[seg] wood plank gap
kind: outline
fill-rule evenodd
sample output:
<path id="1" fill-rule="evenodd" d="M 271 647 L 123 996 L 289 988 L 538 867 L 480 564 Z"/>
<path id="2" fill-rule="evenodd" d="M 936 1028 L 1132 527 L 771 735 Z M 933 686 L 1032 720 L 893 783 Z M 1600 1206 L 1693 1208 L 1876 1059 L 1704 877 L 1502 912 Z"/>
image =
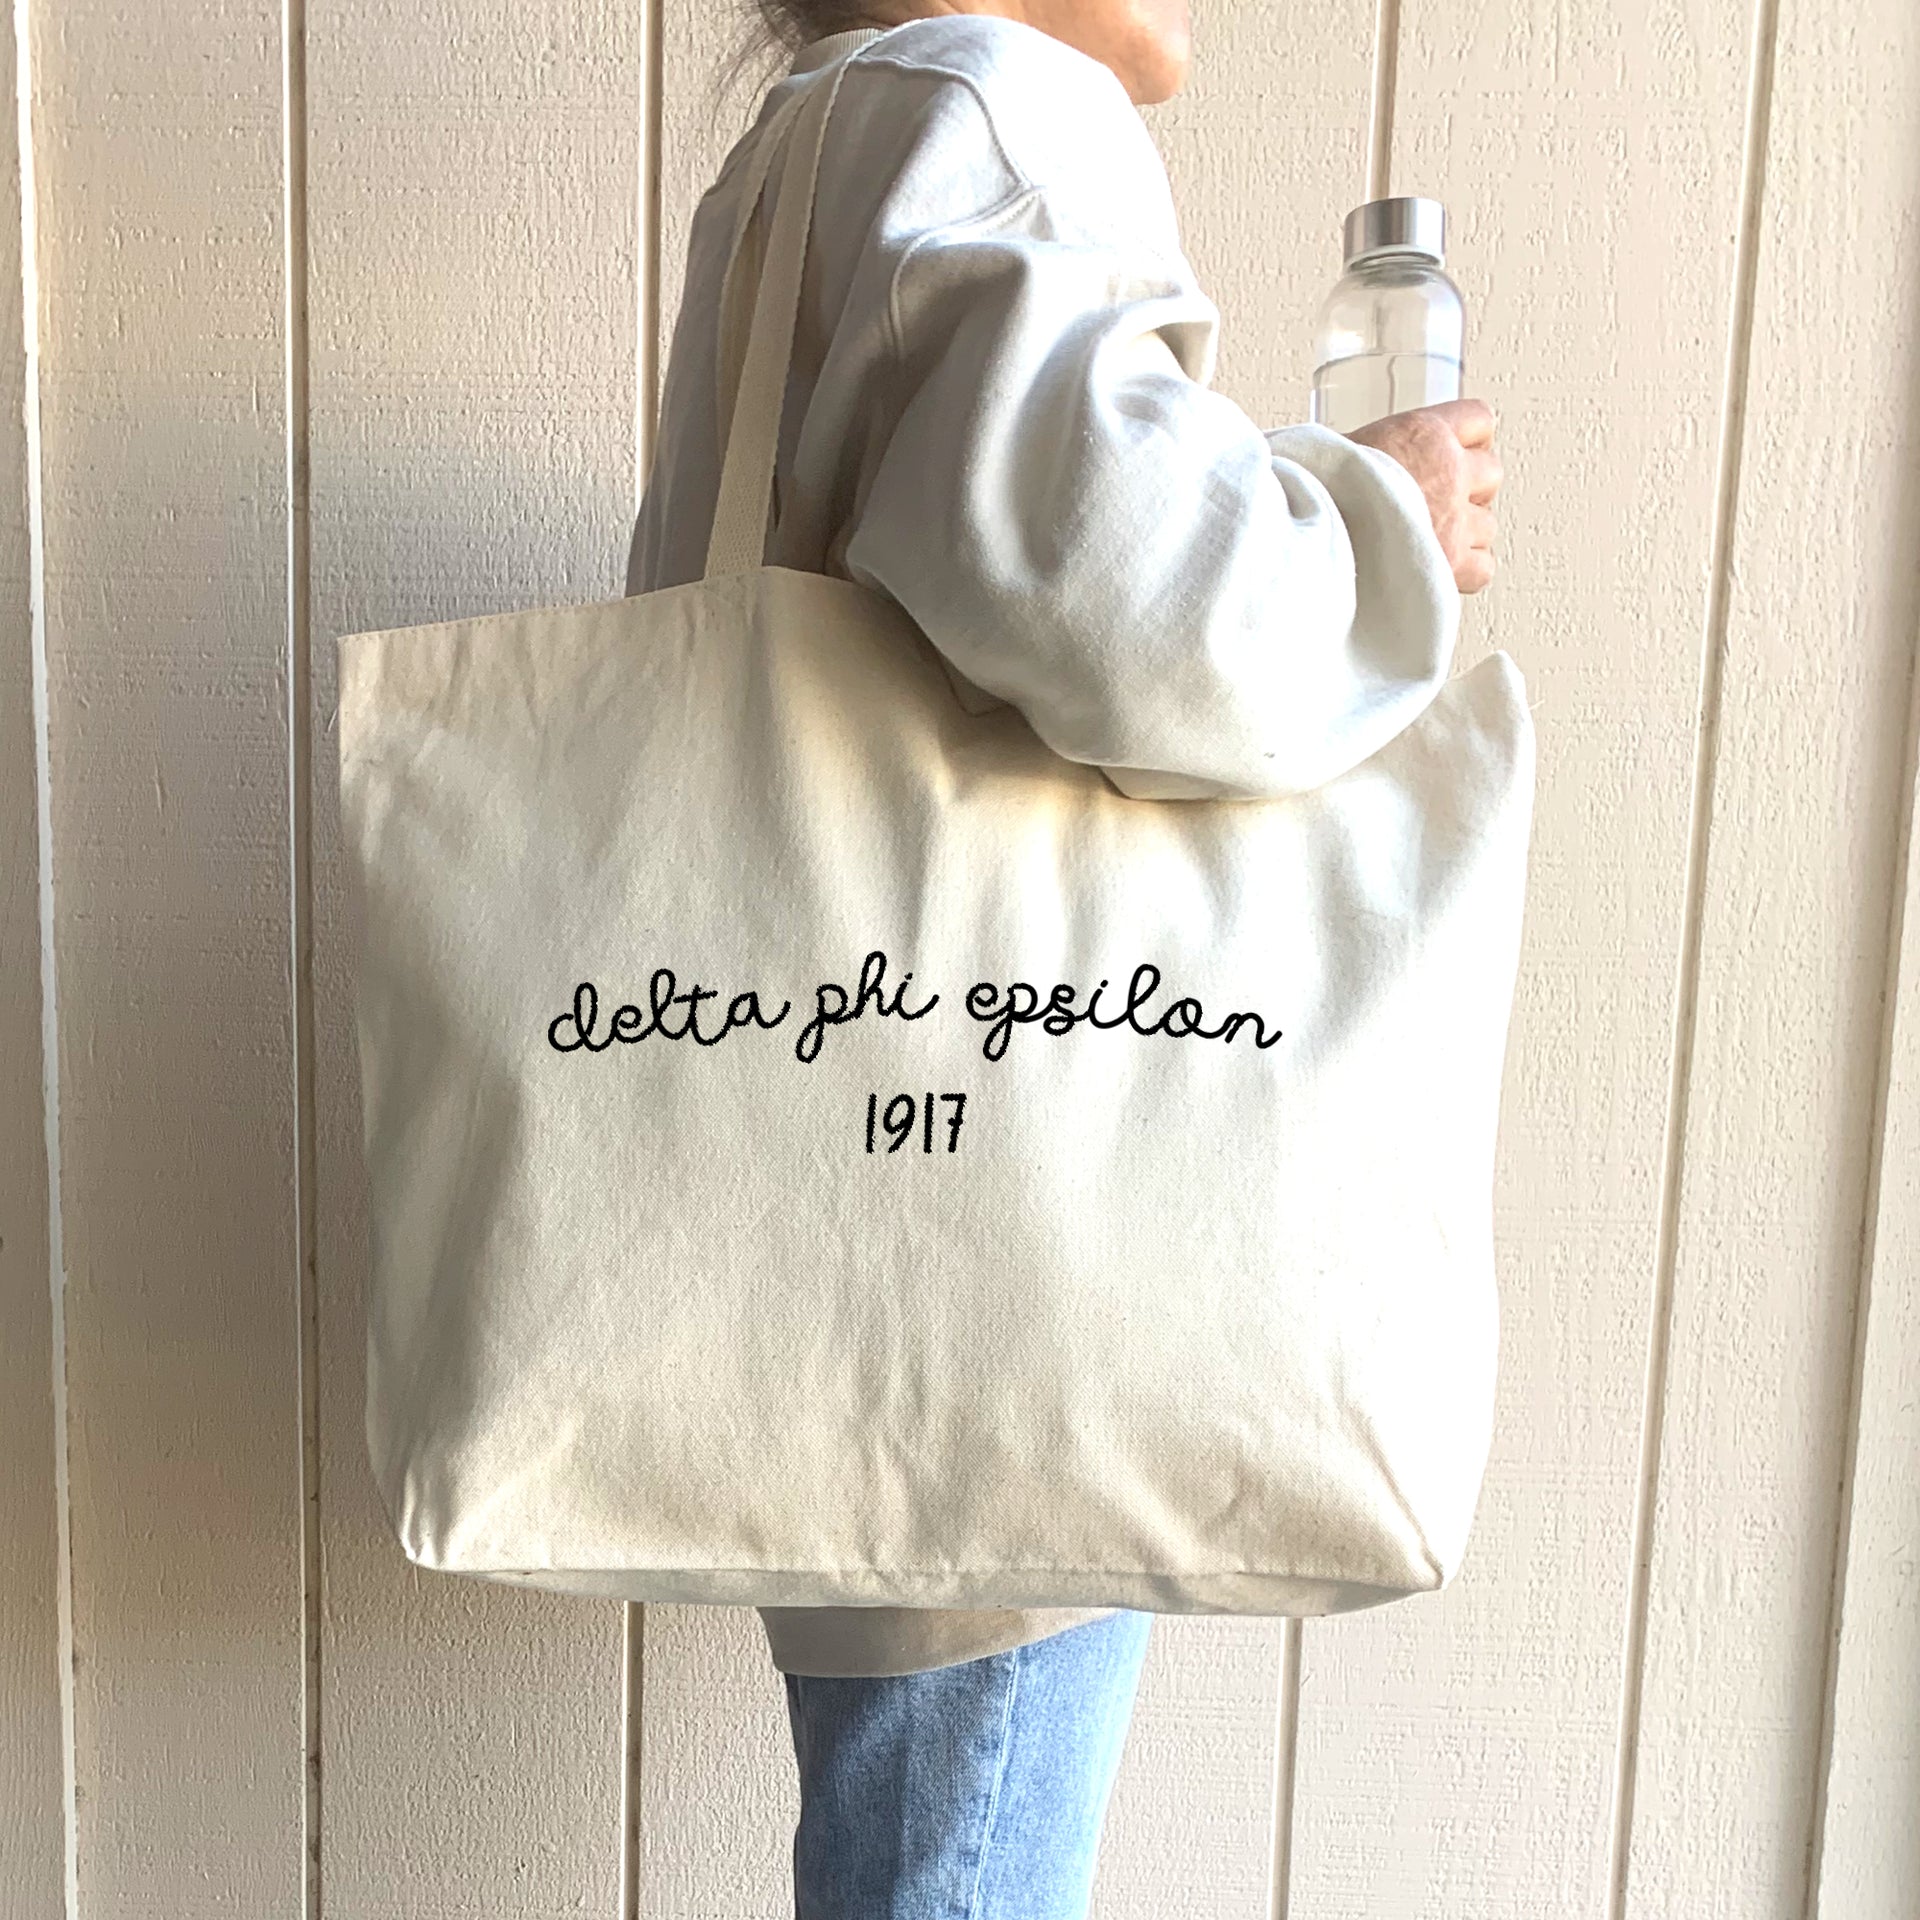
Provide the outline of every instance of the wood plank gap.
<path id="1" fill-rule="evenodd" d="M 1390 191 L 1391 155 L 1401 16 L 1401 0 L 1377 0 L 1369 114 L 1369 144 L 1364 198 L 1370 200 L 1387 197 Z"/>
<path id="2" fill-rule="evenodd" d="M 620 1920 L 639 1920 L 641 1908 L 642 1798 L 642 1771 L 644 1734 L 646 1605 L 629 1601 L 622 1606 L 624 1615 L 621 1824 Z"/>
<path id="3" fill-rule="evenodd" d="M 310 449 L 306 0 L 282 0 L 282 137 L 287 596 L 286 606 L 289 869 L 289 965 L 292 1002 L 295 1205 L 294 1244 L 298 1313 L 296 1356 L 301 1489 L 302 1735 L 302 1920 L 319 1920 L 323 1910 L 322 1640 L 323 1622 L 318 1273 L 317 1269 L 313 889 Z"/>
<path id="4" fill-rule="evenodd" d="M 31 697 L 35 768 L 43 1160 L 46 1186 L 51 1330 L 52 1443 L 56 1532 L 57 1691 L 61 1734 L 64 1920 L 79 1920 L 77 1751 L 74 1680 L 75 1643 L 72 1580 L 71 1494 L 66 1367 L 65 1276 L 60 1135 L 60 1067 L 58 973 L 55 941 L 51 738 L 46 583 L 37 202 L 34 137 L 33 16 L 30 0 L 13 0 L 23 346 L 23 387 Z"/>
<path id="5" fill-rule="evenodd" d="M 1756 0 L 1751 41 L 1741 176 L 1698 698 L 1680 953 L 1678 957 L 1640 1444 L 1640 1473 L 1635 1502 L 1609 1847 L 1607 1920 L 1625 1920 L 1644 1679 L 1651 1575 L 1675 1277 L 1679 1205 L 1696 1030 L 1706 887 L 1722 707 L 1722 687 L 1731 591 L 1731 557 L 1740 482 L 1778 21 L 1778 0 Z"/>
<path id="6" fill-rule="evenodd" d="M 662 82 L 664 0 L 643 0 L 641 34 L 639 175 L 637 198 L 637 248 L 634 508 L 637 516 L 653 458 L 662 361 L 660 256 L 662 216 L 663 89 Z"/>
<path id="7" fill-rule="evenodd" d="M 661 359 L 661 180 L 663 139 L 662 66 L 665 0 L 643 0 L 641 12 L 635 314 L 636 342 L 633 503 L 636 516 L 648 481 L 655 447 Z M 641 1602 L 623 1604 L 620 1920 L 640 1920 L 641 1886 L 646 1608 Z"/>
<path id="8" fill-rule="evenodd" d="M 1300 1683 L 1303 1652 L 1303 1620 L 1294 1616 L 1283 1621 L 1281 1666 L 1278 1683 L 1272 1792 L 1271 1843 L 1268 1920 L 1287 1920 L 1290 1902 L 1294 1799 L 1298 1752 Z"/>
<path id="9" fill-rule="evenodd" d="M 1917 628 L 1909 676 L 1908 711 L 1900 782 L 1901 810 L 1890 868 L 1888 921 L 1884 945 L 1881 1028 L 1871 1109 L 1867 1175 L 1855 1279 L 1844 1453 L 1832 1554 L 1825 1662 L 1802 1910 L 1807 1920 L 1817 1920 L 1830 1791 L 1866 1360 L 1886 1149 L 1888 1100 L 1901 1010 L 1898 990 L 1906 931 L 1906 906 L 1914 888 L 1913 839 L 1917 798 L 1920 794 L 1920 632 Z"/>

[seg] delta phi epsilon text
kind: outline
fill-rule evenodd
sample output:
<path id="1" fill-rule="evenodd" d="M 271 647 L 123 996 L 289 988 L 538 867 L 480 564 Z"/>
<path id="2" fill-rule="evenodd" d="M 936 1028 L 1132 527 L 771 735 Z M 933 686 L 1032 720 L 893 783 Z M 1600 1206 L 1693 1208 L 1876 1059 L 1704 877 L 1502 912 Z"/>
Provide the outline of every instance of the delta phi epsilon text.
<path id="1" fill-rule="evenodd" d="M 1210 1027 L 1201 1001 L 1185 996 L 1148 1010 L 1161 982 L 1160 968 L 1145 962 L 1135 967 L 1124 995 L 1110 993 L 1110 980 L 1102 977 L 1080 1005 L 1080 989 L 1063 982 L 1046 991 L 1025 982 L 975 982 L 963 997 L 966 1014 L 985 1028 L 981 1052 L 991 1062 L 1003 1058 L 1015 1027 L 1035 1026 L 1051 1037 L 1064 1037 L 1083 1025 L 1097 1032 L 1127 1031 L 1137 1036 L 1231 1041 L 1247 1028 L 1253 1048 L 1264 1051 L 1283 1036 L 1253 1011 L 1232 1012 Z M 722 991 L 696 982 L 682 989 L 673 970 L 662 966 L 651 974 L 645 1007 L 622 1003 L 602 1020 L 599 992 L 590 979 L 575 986 L 570 1007 L 548 1023 L 547 1037 L 555 1052 L 599 1054 L 620 1043 L 690 1040 L 701 1046 L 717 1046 L 739 1031 L 771 1031 L 785 1023 L 794 1005 L 784 997 L 772 1012 L 758 989 L 735 992 L 721 1010 Z M 939 993 L 926 994 L 917 1005 L 908 1005 L 910 970 L 888 994 L 886 954 L 875 949 L 867 954 L 852 989 L 828 980 L 813 988 L 813 1012 L 796 1033 L 793 1056 L 805 1065 L 818 1059 L 827 1031 L 867 1017 L 918 1021 L 941 1005 Z"/>

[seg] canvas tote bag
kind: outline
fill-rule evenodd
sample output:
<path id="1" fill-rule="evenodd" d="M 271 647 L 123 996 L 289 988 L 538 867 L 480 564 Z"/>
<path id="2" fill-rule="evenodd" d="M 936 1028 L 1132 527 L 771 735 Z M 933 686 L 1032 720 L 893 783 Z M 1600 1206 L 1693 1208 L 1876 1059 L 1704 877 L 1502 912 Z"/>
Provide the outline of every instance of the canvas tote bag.
<path id="1" fill-rule="evenodd" d="M 1497 1344 L 1490 1183 L 1530 833 L 1534 748 L 1520 674 L 1504 653 L 1445 683 L 1415 723 L 1343 778 L 1287 800 L 1141 800 L 1048 751 L 1013 707 L 970 713 L 925 637 L 895 604 L 851 581 L 760 564 L 820 138 L 843 63 L 835 63 L 789 122 L 704 579 L 640 596 L 351 635 L 340 640 L 340 762 L 371 1231 L 365 1439 L 403 1551 L 421 1566 L 563 1591 L 674 1601 L 1318 1613 L 1439 1587 L 1459 1563 L 1487 1453 Z"/>

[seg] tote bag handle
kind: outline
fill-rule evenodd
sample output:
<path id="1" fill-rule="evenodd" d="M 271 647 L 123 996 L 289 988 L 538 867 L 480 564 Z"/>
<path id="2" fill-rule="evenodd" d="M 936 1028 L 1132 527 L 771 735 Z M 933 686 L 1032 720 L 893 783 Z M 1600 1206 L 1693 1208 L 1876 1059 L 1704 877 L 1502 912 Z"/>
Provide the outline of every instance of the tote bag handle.
<path id="1" fill-rule="evenodd" d="M 732 409 L 704 577 L 750 571 L 764 564 L 766 526 L 819 161 L 826 122 L 848 62 L 843 57 L 807 94 L 795 116 L 780 177 L 771 231 L 755 297 L 745 354 Z M 778 128 L 770 127 L 760 137 L 745 197 L 745 213 L 733 240 L 735 258 L 747 223 L 758 205 L 775 147 L 781 144 Z"/>
<path id="2" fill-rule="evenodd" d="M 766 249 L 764 220 L 759 217 L 773 160 L 786 150 L 786 139 L 799 110 L 812 95 L 796 90 L 772 113 L 751 148 L 745 169 L 745 183 L 738 197 L 718 304 L 719 318 L 714 370 L 717 440 L 724 442 L 739 390 L 748 326 Z"/>

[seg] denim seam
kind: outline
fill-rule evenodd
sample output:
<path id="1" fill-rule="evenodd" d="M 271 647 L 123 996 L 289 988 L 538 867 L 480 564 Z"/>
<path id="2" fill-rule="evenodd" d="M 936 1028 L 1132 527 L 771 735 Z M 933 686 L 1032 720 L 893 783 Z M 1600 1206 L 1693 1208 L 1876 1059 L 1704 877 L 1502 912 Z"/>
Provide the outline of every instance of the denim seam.
<path id="1" fill-rule="evenodd" d="M 1002 1715 L 999 1752 L 983 1818 L 980 1843 L 975 1865 L 974 1882 L 967 1910 L 967 1920 L 979 1920 L 980 1901 L 988 1855 L 991 1848 L 1000 1795 L 1010 1754 L 1013 1711 L 1020 1687 L 1025 1647 L 1012 1649 L 1011 1673 Z"/>

